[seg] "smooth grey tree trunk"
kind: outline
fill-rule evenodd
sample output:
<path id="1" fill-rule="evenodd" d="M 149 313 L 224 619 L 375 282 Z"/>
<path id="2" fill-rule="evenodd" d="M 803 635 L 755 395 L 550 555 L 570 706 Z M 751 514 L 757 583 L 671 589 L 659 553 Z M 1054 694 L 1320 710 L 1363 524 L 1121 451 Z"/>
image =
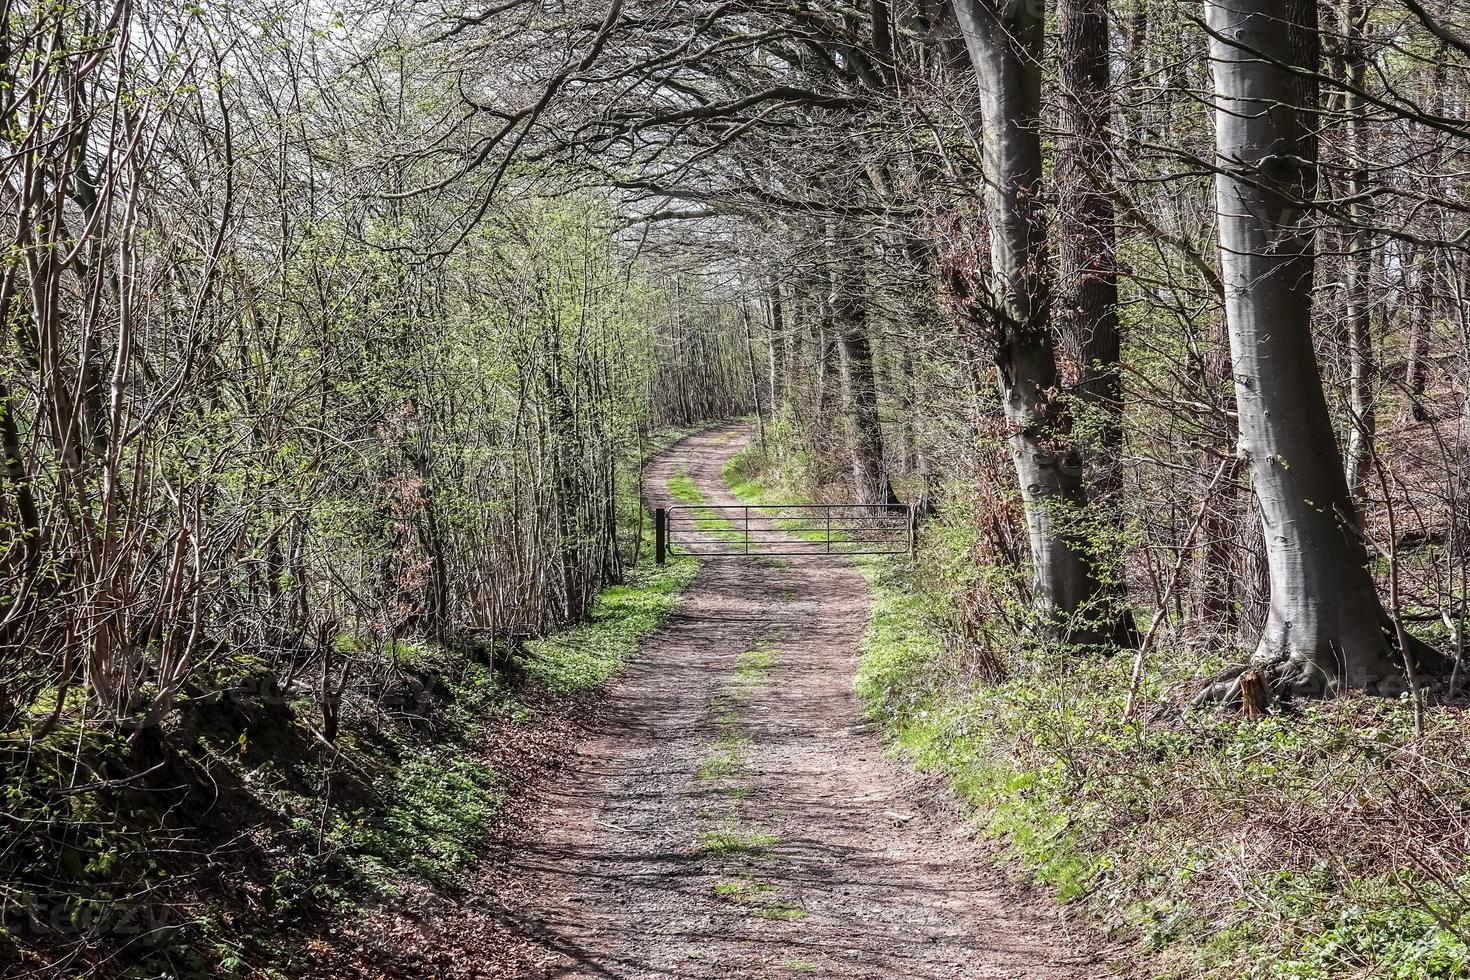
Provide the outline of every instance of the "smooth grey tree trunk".
<path id="1" fill-rule="evenodd" d="M 1087 503 L 1081 460 L 1068 435 L 1063 408 L 1057 397 L 1058 372 L 1050 318 L 1051 293 L 1042 189 L 1043 157 L 1040 130 L 1044 12 L 1042 4 L 999 0 L 954 0 L 953 5 L 979 85 L 983 131 L 982 150 L 986 181 L 985 207 L 990 226 L 991 275 L 986 315 L 994 331 L 1001 401 L 1010 432 L 1009 443 L 1025 510 L 1034 576 L 1034 594 L 1043 621 L 1059 639 L 1085 646 L 1116 644 L 1131 639 L 1088 556 L 1079 521 Z"/>
<path id="2" fill-rule="evenodd" d="M 1316 70 L 1314 0 L 1206 0 L 1217 107 L 1215 114 L 1219 171 L 1216 180 L 1222 274 L 1237 396 L 1240 452 L 1261 510 L 1271 590 L 1270 608 L 1256 658 L 1273 664 L 1268 679 L 1275 693 L 1320 693 L 1340 685 L 1388 693 L 1401 690 L 1403 673 L 1390 640 L 1392 630 L 1371 577 L 1315 357 L 1310 324 L 1315 253 L 1313 226 L 1300 203 L 1316 191 L 1316 146 L 1307 115 L 1310 96 L 1287 65 Z M 1239 681 L 1222 680 L 1202 696 L 1238 697 Z M 1287 29 L 1287 14 L 1303 29 Z"/>

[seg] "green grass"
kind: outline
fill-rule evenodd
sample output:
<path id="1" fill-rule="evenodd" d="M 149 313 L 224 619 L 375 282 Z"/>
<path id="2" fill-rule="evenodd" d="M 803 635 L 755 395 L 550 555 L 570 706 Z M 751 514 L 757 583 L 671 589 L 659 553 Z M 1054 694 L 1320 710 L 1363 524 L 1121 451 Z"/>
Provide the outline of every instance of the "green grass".
<path id="1" fill-rule="evenodd" d="M 723 479 L 731 494 L 741 501 L 753 505 L 771 506 L 778 503 L 801 504 L 802 500 L 776 500 L 757 471 L 761 460 L 759 448 L 752 443 L 727 460 L 722 470 Z M 774 526 L 796 538 L 812 541 L 827 541 L 826 531 L 802 531 L 797 529 L 810 522 L 808 518 L 774 516 L 771 520 Z M 790 567 L 790 562 L 783 562 L 784 567 Z M 781 511 L 769 512 L 780 516 Z"/>
<path id="2" fill-rule="evenodd" d="M 731 676 L 709 705 L 720 735 L 715 743 L 716 750 L 705 758 L 698 773 L 701 780 L 716 783 L 725 803 L 719 829 L 700 833 L 697 846 L 702 856 L 727 868 L 745 868 L 739 876 L 714 883 L 713 894 L 739 906 L 756 917 L 774 921 L 797 921 L 808 914 L 801 904 L 776 897 L 777 885 L 757 880 L 753 870 L 754 862 L 766 859 L 778 840 L 775 835 L 745 830 L 746 815 L 751 806 L 752 790 L 746 776 L 742 755 L 754 742 L 741 726 L 742 703 L 752 690 L 768 678 L 778 651 L 772 646 L 777 634 L 766 632 L 755 649 L 743 651 Z M 715 819 L 708 811 L 702 812 L 701 819 Z"/>
<path id="3" fill-rule="evenodd" d="M 735 682 L 743 686 L 751 686 L 759 683 L 767 678 L 773 664 L 775 651 L 766 648 L 743 652 L 734 674 Z"/>
<path id="4" fill-rule="evenodd" d="M 681 471 L 667 481 L 668 491 L 679 503 L 691 506 L 705 505 L 706 496 L 686 471 Z"/>
<path id="5" fill-rule="evenodd" d="M 778 921 L 798 921 L 807 917 L 808 913 L 806 909 L 797 903 L 790 901 L 778 901 L 758 909 L 756 914 L 761 918 Z"/>
<path id="6" fill-rule="evenodd" d="M 723 478 L 730 492 L 740 500 L 753 504 L 766 503 L 767 489 L 758 469 L 759 457 L 759 448 L 751 444 L 727 460 L 722 470 Z"/>
<path id="7" fill-rule="evenodd" d="M 753 739 L 740 728 L 738 724 L 731 723 L 729 724 L 721 724 L 719 737 L 716 743 L 722 749 L 733 752 L 739 751 L 753 745 Z"/>
<path id="8" fill-rule="evenodd" d="M 728 692 L 723 692 L 712 699 L 711 709 L 717 722 L 723 730 L 737 725 L 741 719 L 740 708 L 729 699 Z"/>
<path id="9" fill-rule="evenodd" d="M 712 888 L 713 895 L 746 908 L 759 918 L 775 921 L 797 921 L 807 917 L 808 912 L 799 902 L 774 897 L 779 887 L 772 883 L 759 881 L 752 873 L 748 872 L 740 877 L 717 882 Z"/>
<path id="10" fill-rule="evenodd" d="M 763 857 L 780 841 L 775 835 L 760 833 L 750 833 L 738 830 L 718 830 L 702 832 L 699 838 L 699 851 L 706 856 L 717 858 L 744 857 Z"/>
<path id="11" fill-rule="evenodd" d="M 731 779 L 739 775 L 742 770 L 742 764 L 738 756 L 729 751 L 722 751 L 706 757 L 701 764 L 698 775 L 701 780 L 708 781 L 718 781 Z"/>
<path id="12" fill-rule="evenodd" d="M 777 885 L 758 881 L 753 875 L 747 874 L 741 877 L 717 882 L 712 890 L 716 896 L 740 902 L 752 902 L 776 890 Z"/>
<path id="13" fill-rule="evenodd" d="M 669 492 L 679 503 L 693 510 L 693 523 L 696 530 L 718 541 L 733 542 L 744 542 L 744 536 L 733 523 L 718 511 L 701 511 L 693 508 L 706 507 L 706 497 L 687 472 L 681 471 L 667 481 Z"/>
<path id="14" fill-rule="evenodd" d="M 758 445 L 751 444 L 727 460 L 722 471 L 724 482 L 733 496 L 747 504 L 766 506 L 789 505 L 795 509 L 813 501 L 814 494 L 793 491 L 789 489 L 775 490 L 760 474 L 762 459 Z M 835 546 L 854 543 L 850 532 L 840 528 L 816 530 L 809 529 L 815 519 L 809 511 L 806 515 L 783 516 L 784 510 L 765 512 L 773 527 L 797 539 L 815 543 L 830 543 Z M 791 567 L 790 563 L 776 558 L 767 558 L 776 567 Z"/>
<path id="15" fill-rule="evenodd" d="M 674 559 L 662 567 L 646 561 L 629 572 L 624 584 L 604 589 L 594 602 L 589 621 L 527 645 L 526 676 L 555 694 L 574 694 L 599 688 L 636 652 L 639 642 L 659 627 L 676 609 L 680 593 L 693 581 L 699 566 L 697 561 L 686 557 Z"/>

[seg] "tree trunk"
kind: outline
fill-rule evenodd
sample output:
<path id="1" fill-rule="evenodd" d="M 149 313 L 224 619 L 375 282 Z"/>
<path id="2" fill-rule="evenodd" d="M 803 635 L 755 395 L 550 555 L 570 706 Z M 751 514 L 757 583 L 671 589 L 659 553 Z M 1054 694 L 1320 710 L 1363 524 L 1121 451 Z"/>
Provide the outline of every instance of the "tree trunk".
<path id="1" fill-rule="evenodd" d="M 831 303 L 841 357 L 841 378 L 847 415 L 854 487 L 857 502 L 870 504 L 888 503 L 893 498 L 885 467 L 884 446 L 879 416 L 876 383 L 870 341 L 867 333 L 865 269 L 860 245 L 851 247 L 853 254 L 839 260 L 834 270 Z"/>
<path id="2" fill-rule="evenodd" d="M 739 309 L 743 328 L 750 382 L 751 405 L 757 425 L 760 450 L 763 458 L 769 458 L 769 449 L 766 436 L 766 426 L 761 404 L 759 390 L 759 376 L 757 371 L 754 350 L 754 345 L 748 309 L 743 303 Z"/>
<path id="3" fill-rule="evenodd" d="M 784 389 L 785 364 L 787 355 L 783 308 L 779 284 L 772 283 L 768 292 L 769 316 L 769 345 L 768 394 L 769 412 L 773 422 L 780 416 Z"/>
<path id="4" fill-rule="evenodd" d="M 1427 345 L 1431 337 L 1438 312 L 1434 290 L 1435 263 L 1432 255 L 1426 250 L 1419 253 L 1415 262 L 1417 305 L 1411 309 L 1410 331 L 1405 373 L 1405 383 L 1410 402 L 1410 417 L 1417 422 L 1427 421 L 1429 415 L 1423 402 L 1426 386 L 1427 374 L 1425 361 Z"/>
<path id="5" fill-rule="evenodd" d="M 1284 23 L 1281 0 L 1206 0 L 1217 104 L 1216 123 L 1219 168 L 1216 184 L 1222 274 L 1236 385 L 1240 451 L 1261 509 L 1271 590 L 1270 606 L 1257 657 L 1275 662 L 1274 691 L 1318 694 L 1340 684 L 1388 693 L 1402 689 L 1402 671 L 1390 643 L 1391 628 L 1369 571 L 1314 352 L 1310 325 L 1315 253 L 1313 227 L 1299 202 L 1314 195 L 1317 152 L 1308 115 L 1315 101 L 1289 66 L 1317 70 L 1315 0 L 1289 0 Z"/>
<path id="6" fill-rule="evenodd" d="M 1132 13 L 1126 17 L 1125 46 L 1125 66 L 1123 82 L 1123 97 L 1125 104 L 1132 100 L 1140 91 L 1146 71 L 1147 46 L 1149 31 L 1148 6 L 1142 3 L 1137 3 Z"/>
<path id="7" fill-rule="evenodd" d="M 1058 371 L 1050 320 L 1050 284 L 1047 271 L 1046 222 L 1042 204 L 1041 71 L 1045 15 L 1041 5 L 984 0 L 954 0 L 954 7 L 979 84 L 986 183 L 985 205 L 990 227 L 990 306 L 985 315 L 994 333 L 1001 401 L 1010 432 L 1009 443 L 1024 506 L 1033 566 L 1035 599 L 1046 630 L 1057 639 L 1089 647 L 1131 641 L 1131 617 L 1113 615 L 1111 600 L 1089 555 L 1079 518 L 1087 503 L 1080 458 L 1070 439 L 1063 406 L 1057 398 Z"/>
<path id="8" fill-rule="evenodd" d="M 912 345 L 905 344 L 900 360 L 897 382 L 900 419 L 900 472 L 906 475 L 916 474 L 918 468 L 917 414 L 920 409 L 916 396 L 917 389 L 916 372 Z"/>
<path id="9" fill-rule="evenodd" d="M 1372 235 L 1368 227 L 1372 217 L 1362 197 L 1368 181 L 1365 166 L 1365 107 L 1362 99 L 1351 88 L 1363 88 L 1367 79 L 1363 32 L 1363 9 L 1359 0 L 1345 0 L 1341 8 L 1345 46 L 1346 75 L 1350 84 L 1344 95 L 1347 120 L 1348 184 L 1350 230 L 1345 280 L 1347 305 L 1350 396 L 1351 413 L 1346 464 L 1346 481 L 1354 497 L 1361 497 L 1368 479 L 1376 427 L 1376 363 L 1371 324 Z"/>
<path id="10" fill-rule="evenodd" d="M 834 326 L 834 312 L 829 289 L 822 289 L 817 318 L 814 341 L 816 394 L 815 401 L 815 419 L 826 419 L 831 417 L 831 359 L 834 346 L 832 338 Z"/>
<path id="11" fill-rule="evenodd" d="M 1059 5 L 1061 112 L 1061 137 L 1056 164 L 1058 212 L 1057 216 L 1060 283 L 1056 312 L 1058 334 L 1074 345 L 1079 357 L 1078 395 L 1091 412 L 1096 437 L 1092 452 L 1092 502 L 1116 497 L 1121 484 L 1122 410 L 1114 206 L 1099 183 L 1110 171 L 1107 130 L 1111 109 L 1108 0 L 1063 0 Z"/>

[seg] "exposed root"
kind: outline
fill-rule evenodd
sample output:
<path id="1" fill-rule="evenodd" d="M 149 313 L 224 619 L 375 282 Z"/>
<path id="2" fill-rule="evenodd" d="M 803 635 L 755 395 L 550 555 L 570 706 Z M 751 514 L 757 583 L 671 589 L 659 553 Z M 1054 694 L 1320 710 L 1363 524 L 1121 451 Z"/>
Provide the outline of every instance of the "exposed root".
<path id="1" fill-rule="evenodd" d="M 1190 704 L 1194 709 L 1209 704 L 1240 708 L 1250 715 L 1264 714 L 1270 707 L 1299 698 L 1314 698 L 1324 696 L 1336 688 L 1335 681 L 1309 662 L 1290 658 L 1282 658 L 1265 663 L 1245 665 L 1231 668 L 1211 678 Z"/>
<path id="2" fill-rule="evenodd" d="M 1213 704 L 1242 709 L 1247 715 L 1260 715 L 1271 708 L 1298 698 L 1320 698 L 1335 693 L 1340 686 L 1337 677 L 1303 658 L 1280 657 L 1264 662 L 1233 667 L 1209 679 L 1191 702 L 1191 709 Z M 1407 650 L 1398 651 L 1395 632 L 1390 624 L 1385 627 L 1385 637 L 1395 661 L 1402 666 L 1406 661 L 1413 666 L 1422 693 L 1440 691 L 1454 664 L 1453 659 L 1411 635 L 1405 634 Z M 1388 698 L 1399 697 L 1410 689 L 1407 670 L 1382 676 L 1365 688 L 1365 693 Z"/>

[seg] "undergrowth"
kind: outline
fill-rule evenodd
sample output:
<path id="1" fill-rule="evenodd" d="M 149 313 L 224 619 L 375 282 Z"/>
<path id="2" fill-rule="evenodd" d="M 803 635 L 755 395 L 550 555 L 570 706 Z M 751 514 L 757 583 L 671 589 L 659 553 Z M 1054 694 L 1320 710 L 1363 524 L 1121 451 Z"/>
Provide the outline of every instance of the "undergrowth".
<path id="1" fill-rule="evenodd" d="M 629 572 L 624 584 L 605 588 L 596 599 L 587 622 L 527 645 L 524 667 L 528 677 L 555 694 L 574 694 L 598 688 L 617 672 L 636 651 L 640 640 L 654 631 L 674 611 L 680 593 L 692 582 L 699 565 L 694 559 L 684 557 L 671 560 L 666 566 L 642 565 Z"/>
<path id="2" fill-rule="evenodd" d="M 1186 714 L 1166 707 L 1166 696 L 1209 668 L 1181 654 L 1159 656 L 1147 679 L 1144 721 L 1122 722 L 1130 658 L 1081 662 L 1037 654 L 999 685 L 979 681 L 943 637 L 943 608 L 915 582 L 913 571 L 890 562 L 868 562 L 873 605 L 856 687 L 870 714 L 881 720 L 896 746 L 919 767 L 946 775 L 987 835 L 1058 898 L 1135 939 L 1162 976 L 1276 978 L 1448 978 L 1465 976 L 1470 958 L 1470 893 L 1467 725 L 1455 710 L 1434 711 L 1423 739 L 1414 739 L 1409 710 L 1400 704 L 1356 697 L 1324 702 L 1257 720 L 1226 714 Z"/>
<path id="3" fill-rule="evenodd" d="M 501 739 L 547 698 L 581 695 L 603 685 L 670 614 L 699 567 L 687 557 L 660 567 L 644 560 L 596 597 L 586 622 L 518 647 L 463 637 L 449 643 L 402 639 L 373 646 L 348 634 L 333 642 L 334 656 L 354 666 L 336 708 L 341 720 L 335 742 L 325 740 L 318 678 L 281 678 L 260 658 L 242 652 L 219 655 L 209 677 L 186 693 L 164 724 L 139 730 L 100 726 L 71 693 L 49 732 L 39 725 L 55 708 L 55 693 L 31 706 L 0 739 L 0 767 L 8 832 L 0 840 L 0 973 L 27 969 L 47 975 L 234 977 L 300 968 L 302 936 L 313 933 L 323 916 L 346 917 L 360 906 L 394 898 L 411 880 L 456 888 L 504 805 L 507 788 L 497 768 Z"/>

